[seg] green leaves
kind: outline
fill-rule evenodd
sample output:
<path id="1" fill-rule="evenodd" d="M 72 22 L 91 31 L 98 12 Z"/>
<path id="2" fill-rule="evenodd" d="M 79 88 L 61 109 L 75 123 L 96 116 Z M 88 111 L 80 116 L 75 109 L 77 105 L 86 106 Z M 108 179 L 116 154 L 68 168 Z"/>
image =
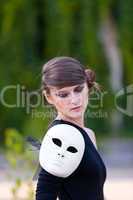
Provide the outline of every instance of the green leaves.
<path id="1" fill-rule="evenodd" d="M 124 72 L 123 82 L 126 84 L 132 82 L 133 76 L 131 72 L 133 63 L 132 55 L 133 43 L 133 14 L 132 10 L 133 6 L 133 1 L 131 0 L 124 1 L 124 0 L 117 1 L 111 0 L 98 0 L 94 1 L 90 0 L 41 0 L 5 0 L 1 1 L 0 18 L 0 84 L 1 88 L 9 84 L 15 85 L 19 84 L 24 85 L 29 91 L 40 88 L 41 76 L 41 68 L 45 61 L 56 56 L 71 56 L 80 60 L 85 66 L 89 66 L 95 70 L 96 70 L 97 80 L 103 85 L 106 91 L 110 86 L 109 80 L 110 72 L 108 69 L 108 62 L 99 39 L 99 28 L 101 24 L 107 17 L 111 17 L 112 20 L 116 27 L 117 33 L 118 47 L 122 53 L 122 57 Z M 27 116 L 25 112 L 25 108 L 8 108 L 2 105 L 0 110 L 2 135 L 4 135 L 5 127 L 13 127 L 27 134 L 41 134 L 42 126 L 45 129 L 48 119 L 44 122 L 39 111 L 33 119 L 31 115 Z M 10 132 L 10 138 L 8 142 L 14 149 L 14 151 L 21 151 L 21 148 L 15 144 L 13 137 L 17 137 L 20 142 L 20 139 L 16 130 L 7 129 L 6 132 Z M 111 110 L 113 102 L 111 98 L 110 100 L 105 102 L 107 110 Z M 16 95 L 8 93 L 9 102 L 15 101 Z M 105 123 L 105 118 L 101 120 Z M 105 125 L 100 127 L 104 129 Z M 94 121 L 94 129 L 96 125 Z"/>
<path id="2" fill-rule="evenodd" d="M 9 151 L 11 151 L 17 154 L 19 154 L 23 153 L 24 149 L 24 141 L 22 135 L 20 135 L 20 133 L 15 129 L 14 129 L 8 128 L 10 129 L 6 129 L 5 134 L 5 145 Z"/>

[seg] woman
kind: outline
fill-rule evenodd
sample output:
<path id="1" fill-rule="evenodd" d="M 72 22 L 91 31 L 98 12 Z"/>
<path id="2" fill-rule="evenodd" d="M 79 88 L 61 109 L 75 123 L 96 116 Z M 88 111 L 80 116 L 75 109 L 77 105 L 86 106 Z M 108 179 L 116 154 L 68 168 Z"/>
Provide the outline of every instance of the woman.
<path id="1" fill-rule="evenodd" d="M 89 94 L 90 90 L 96 85 L 95 78 L 95 73 L 89 69 L 85 69 L 83 65 L 76 59 L 69 57 L 56 57 L 47 62 L 43 67 L 42 72 L 42 92 L 49 104 L 53 105 L 57 112 L 57 116 L 50 125 L 46 134 L 42 142 L 39 157 L 41 168 L 37 184 L 36 193 L 36 200 L 56 200 L 57 196 L 61 200 L 104 200 L 103 188 L 106 177 L 106 168 L 97 150 L 95 136 L 94 132 L 90 129 L 85 127 L 84 118 L 85 111 L 87 107 Z"/>

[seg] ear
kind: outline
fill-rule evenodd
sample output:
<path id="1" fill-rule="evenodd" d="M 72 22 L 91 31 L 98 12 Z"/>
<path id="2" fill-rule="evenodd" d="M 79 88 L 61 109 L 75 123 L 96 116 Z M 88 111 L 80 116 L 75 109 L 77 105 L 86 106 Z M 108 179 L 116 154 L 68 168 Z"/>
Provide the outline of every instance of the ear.
<path id="1" fill-rule="evenodd" d="M 45 90 L 43 90 L 42 93 L 45 97 L 48 103 L 53 105 L 53 103 L 52 98 L 50 94 L 47 94 Z"/>

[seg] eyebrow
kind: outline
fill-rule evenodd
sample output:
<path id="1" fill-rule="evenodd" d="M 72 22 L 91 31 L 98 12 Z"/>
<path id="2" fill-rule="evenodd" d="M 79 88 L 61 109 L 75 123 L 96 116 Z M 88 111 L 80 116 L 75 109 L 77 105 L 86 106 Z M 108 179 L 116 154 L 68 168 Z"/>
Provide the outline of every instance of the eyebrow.
<path id="1" fill-rule="evenodd" d="M 63 89 L 59 89 L 58 92 L 70 92 L 66 90 L 62 88 Z M 80 86 L 84 86 L 84 82 L 83 84 L 79 84 L 74 87 L 74 89 Z M 68 90 L 69 90 L 69 89 L 68 88 Z"/>

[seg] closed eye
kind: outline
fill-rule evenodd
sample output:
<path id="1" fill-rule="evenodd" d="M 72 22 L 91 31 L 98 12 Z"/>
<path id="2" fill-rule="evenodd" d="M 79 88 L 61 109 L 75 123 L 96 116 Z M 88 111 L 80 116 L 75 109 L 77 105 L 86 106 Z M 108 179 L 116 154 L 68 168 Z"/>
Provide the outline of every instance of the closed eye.
<path id="1" fill-rule="evenodd" d="M 56 138 L 52 138 L 53 143 L 58 146 L 61 147 L 62 143 L 60 139 Z"/>
<path id="2" fill-rule="evenodd" d="M 74 90 L 75 92 L 79 92 L 80 93 L 84 88 L 84 86 L 77 86 Z"/>
<path id="3" fill-rule="evenodd" d="M 68 97 L 70 92 L 67 92 L 63 91 L 65 92 L 61 91 L 57 93 L 56 96 L 63 98 L 64 98 Z M 78 85 L 78 86 L 74 88 L 74 92 L 77 93 L 83 92 L 81 91 L 84 89 L 84 85 Z"/>
<path id="4" fill-rule="evenodd" d="M 70 145 L 67 149 L 67 151 L 71 152 L 72 153 L 76 153 L 77 151 L 77 149 L 75 147 L 71 146 Z"/>
<path id="5" fill-rule="evenodd" d="M 63 98 L 64 98 L 68 96 L 68 93 L 60 93 L 56 95 L 60 97 Z"/>

